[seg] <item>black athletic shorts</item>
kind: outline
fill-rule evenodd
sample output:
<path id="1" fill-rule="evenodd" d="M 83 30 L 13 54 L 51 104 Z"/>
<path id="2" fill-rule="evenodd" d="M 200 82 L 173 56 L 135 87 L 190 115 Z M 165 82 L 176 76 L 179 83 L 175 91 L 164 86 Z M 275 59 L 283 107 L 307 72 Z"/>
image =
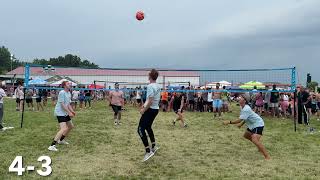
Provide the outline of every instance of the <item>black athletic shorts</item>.
<path id="1" fill-rule="evenodd" d="M 41 98 L 36 98 L 36 102 L 39 103 L 41 102 Z"/>
<path id="2" fill-rule="evenodd" d="M 213 101 L 207 101 L 207 105 L 210 106 L 212 106 Z"/>
<path id="3" fill-rule="evenodd" d="M 60 123 L 64 122 L 68 122 L 72 120 L 71 119 L 69 115 L 67 116 L 57 116 L 58 122 Z"/>
<path id="4" fill-rule="evenodd" d="M 16 103 L 20 103 L 21 99 L 20 101 L 20 98 L 16 98 Z"/>
<path id="5" fill-rule="evenodd" d="M 311 109 L 312 107 L 312 103 L 311 102 L 307 102 L 309 103 L 305 104 L 305 106 L 307 109 Z"/>
<path id="6" fill-rule="evenodd" d="M 263 126 L 261 127 L 257 127 L 251 130 L 248 128 L 247 127 L 247 131 L 248 131 L 253 134 L 257 134 L 262 135 L 264 127 Z"/>
<path id="7" fill-rule="evenodd" d="M 120 112 L 121 112 L 122 108 L 121 106 L 113 105 L 111 105 L 113 110 L 117 115 L 119 111 Z"/>
<path id="8" fill-rule="evenodd" d="M 141 99 L 135 99 L 138 101 L 136 102 L 140 104 L 142 102 Z"/>
<path id="9" fill-rule="evenodd" d="M 26 98 L 26 103 L 32 103 L 33 101 L 33 100 L 28 98 L 27 100 Z"/>
<path id="10" fill-rule="evenodd" d="M 189 104 L 194 105 L 195 103 L 195 101 L 193 100 L 189 100 Z"/>

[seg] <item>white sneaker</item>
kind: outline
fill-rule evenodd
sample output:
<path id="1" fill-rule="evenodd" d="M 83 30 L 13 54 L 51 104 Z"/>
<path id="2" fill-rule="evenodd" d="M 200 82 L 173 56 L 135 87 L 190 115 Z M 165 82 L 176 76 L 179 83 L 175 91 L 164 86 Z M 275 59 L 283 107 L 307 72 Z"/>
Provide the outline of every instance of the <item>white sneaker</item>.
<path id="1" fill-rule="evenodd" d="M 161 149 L 159 148 L 161 147 L 156 146 L 150 150 L 155 154 L 157 150 Z"/>
<path id="2" fill-rule="evenodd" d="M 54 144 L 53 146 L 49 146 L 48 150 L 51 151 L 56 151 L 54 152 L 58 151 L 58 150 Z"/>
<path id="3" fill-rule="evenodd" d="M 115 121 L 114 124 L 116 126 L 119 124 Z"/>
<path id="4" fill-rule="evenodd" d="M 150 152 L 145 154 L 143 159 L 143 163 L 144 162 L 151 158 L 154 154 L 152 151 Z"/>
<path id="5" fill-rule="evenodd" d="M 66 141 L 64 140 L 60 141 L 59 139 L 58 144 L 63 145 L 68 145 L 70 144 Z"/>

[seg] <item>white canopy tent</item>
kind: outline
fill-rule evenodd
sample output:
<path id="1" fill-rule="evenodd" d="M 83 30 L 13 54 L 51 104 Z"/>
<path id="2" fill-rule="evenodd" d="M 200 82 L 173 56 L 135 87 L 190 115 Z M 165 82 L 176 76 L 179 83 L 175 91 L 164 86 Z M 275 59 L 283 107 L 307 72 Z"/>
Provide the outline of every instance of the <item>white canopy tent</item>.
<path id="1" fill-rule="evenodd" d="M 232 85 L 233 84 L 227 81 L 222 80 L 224 81 L 214 82 L 210 83 L 205 86 L 208 87 L 214 87 L 212 88 L 216 87 L 216 86 L 219 82 L 220 86 L 221 87 L 226 86 L 227 87 Z"/>
<path id="2" fill-rule="evenodd" d="M 49 85 L 54 86 L 58 86 L 62 84 L 62 82 L 67 81 L 72 83 L 72 86 L 77 86 L 77 84 L 73 82 L 66 79 L 62 79 L 60 80 L 55 82 Z"/>

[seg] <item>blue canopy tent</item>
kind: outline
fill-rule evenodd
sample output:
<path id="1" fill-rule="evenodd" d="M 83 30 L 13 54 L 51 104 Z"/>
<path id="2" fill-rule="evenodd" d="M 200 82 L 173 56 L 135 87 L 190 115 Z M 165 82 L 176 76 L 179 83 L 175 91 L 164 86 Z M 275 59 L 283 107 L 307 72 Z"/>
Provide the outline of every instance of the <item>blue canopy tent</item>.
<path id="1" fill-rule="evenodd" d="M 34 79 L 29 81 L 29 85 L 46 85 L 47 83 L 47 81 L 41 79 L 41 78 L 38 77 Z"/>

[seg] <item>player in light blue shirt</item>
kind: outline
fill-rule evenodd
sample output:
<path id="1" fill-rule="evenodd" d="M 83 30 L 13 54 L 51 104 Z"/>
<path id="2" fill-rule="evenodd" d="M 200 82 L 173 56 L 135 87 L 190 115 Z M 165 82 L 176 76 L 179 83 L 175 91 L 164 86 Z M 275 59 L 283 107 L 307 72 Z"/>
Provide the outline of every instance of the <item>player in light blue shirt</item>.
<path id="1" fill-rule="evenodd" d="M 232 124 L 236 124 L 240 129 L 245 123 L 247 127 L 246 133 L 245 131 L 244 138 L 245 138 L 249 140 L 256 145 L 259 150 L 264 156 L 266 160 L 270 160 L 270 157 L 261 141 L 259 140 L 261 139 L 264 126 L 264 122 L 262 118 L 252 110 L 247 101 L 244 97 L 240 96 L 239 103 L 241 107 L 241 110 L 239 119 L 234 121 L 224 121 L 224 125 Z"/>
<path id="2" fill-rule="evenodd" d="M 147 90 L 146 101 L 140 111 L 141 116 L 138 128 L 138 133 L 144 145 L 145 149 L 145 154 L 143 160 L 144 161 L 146 161 L 153 156 L 155 152 L 160 148 L 156 146 L 156 144 L 154 134 L 152 129 L 152 125 L 159 111 L 159 105 L 161 88 L 160 87 L 156 82 L 157 79 L 159 74 L 157 70 L 153 69 L 149 72 L 149 79 L 150 83 L 147 87 Z M 149 136 L 151 143 L 151 147 L 149 146 L 148 137 L 148 136 Z M 146 131 L 148 135 L 147 137 Z"/>
<path id="3" fill-rule="evenodd" d="M 71 95 L 70 91 L 71 87 L 71 83 L 66 81 L 64 81 L 63 83 L 62 81 L 62 86 L 64 89 L 59 92 L 58 99 L 57 103 L 55 107 L 54 113 L 57 118 L 60 128 L 51 144 L 48 149 L 48 150 L 53 151 L 58 151 L 57 147 L 56 149 L 56 144 L 65 144 L 65 145 L 69 144 L 69 143 L 65 141 L 65 138 L 70 132 L 74 127 L 71 118 L 75 116 L 75 113 L 71 105 L 70 106 L 71 100 Z"/>

